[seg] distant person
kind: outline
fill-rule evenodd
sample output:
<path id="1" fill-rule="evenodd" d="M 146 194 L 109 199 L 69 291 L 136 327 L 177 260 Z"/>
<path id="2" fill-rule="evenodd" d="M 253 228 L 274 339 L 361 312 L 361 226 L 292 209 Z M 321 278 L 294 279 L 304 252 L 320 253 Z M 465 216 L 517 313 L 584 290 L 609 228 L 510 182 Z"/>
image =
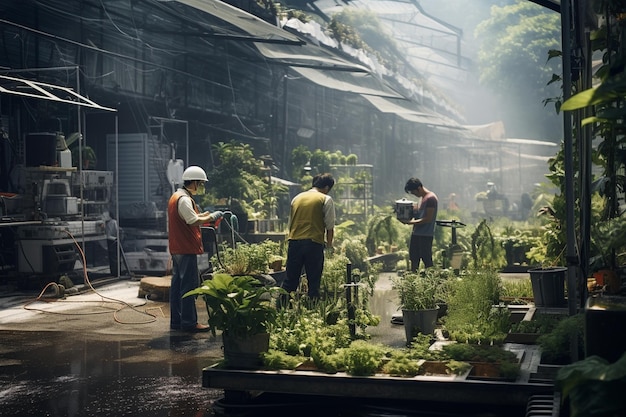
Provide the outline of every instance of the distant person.
<path id="1" fill-rule="evenodd" d="M 308 297 L 313 300 L 319 298 L 319 293 L 324 263 L 324 248 L 332 250 L 334 234 L 335 212 L 333 199 L 328 195 L 336 182 L 330 173 L 316 175 L 313 179 L 311 189 L 300 193 L 292 199 L 291 204 L 288 231 L 288 246 L 286 266 L 286 278 L 281 287 L 288 292 L 293 292 L 298 288 L 303 267 L 306 273 L 308 285 Z"/>
<path id="2" fill-rule="evenodd" d="M 415 211 L 413 218 L 404 223 L 413 225 L 409 249 L 409 256 L 411 264 L 411 270 L 414 272 L 419 271 L 420 261 L 424 263 L 425 268 L 433 267 L 432 252 L 432 247 L 438 207 L 438 199 L 436 194 L 426 188 L 418 178 L 410 178 L 405 185 L 405 192 L 421 198 L 419 205 Z"/>
<path id="3" fill-rule="evenodd" d="M 199 274 L 197 262 L 197 255 L 204 253 L 200 226 L 208 222 L 213 222 L 222 217 L 224 212 L 218 211 L 200 213 L 192 196 L 205 194 L 205 184 L 208 180 L 205 171 L 199 166 L 190 166 L 182 174 L 183 186 L 173 193 L 168 202 L 169 249 L 173 263 L 173 272 L 170 291 L 170 308 L 171 312 L 170 329 L 194 332 L 205 332 L 210 330 L 210 326 L 197 323 L 196 297 L 183 297 L 185 293 L 199 287 Z"/>
<path id="4" fill-rule="evenodd" d="M 460 209 L 456 201 L 456 195 L 455 193 L 451 193 L 448 198 L 448 207 L 447 205 L 448 210 L 453 211 L 457 211 Z"/>
<path id="5" fill-rule="evenodd" d="M 104 228 L 107 241 L 107 250 L 111 276 L 118 276 L 120 272 L 118 266 L 119 266 L 118 249 L 118 237 L 121 243 L 121 238 L 120 231 L 117 220 L 111 216 L 109 211 L 103 213 L 102 217 L 104 221 Z"/>

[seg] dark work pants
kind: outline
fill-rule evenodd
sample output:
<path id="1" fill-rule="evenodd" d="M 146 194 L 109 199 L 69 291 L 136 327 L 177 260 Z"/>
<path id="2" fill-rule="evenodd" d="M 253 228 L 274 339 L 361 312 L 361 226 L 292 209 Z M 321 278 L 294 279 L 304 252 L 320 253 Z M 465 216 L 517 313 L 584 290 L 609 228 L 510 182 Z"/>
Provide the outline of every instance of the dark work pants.
<path id="1" fill-rule="evenodd" d="M 432 253 L 433 236 L 429 236 L 411 235 L 409 251 L 409 255 L 411 264 L 411 271 L 415 272 L 419 270 L 420 260 L 423 261 L 425 267 L 428 268 L 433 266 Z"/>
<path id="2" fill-rule="evenodd" d="M 119 263 L 118 254 L 118 243 L 116 239 L 107 239 L 108 259 L 110 268 L 110 272 L 112 276 L 118 276 L 118 267 Z"/>
<path id="3" fill-rule="evenodd" d="M 324 262 L 324 245 L 312 241 L 307 239 L 305 240 L 290 240 L 288 244 L 286 267 L 286 278 L 281 287 L 290 292 L 294 291 L 298 288 L 303 267 L 305 269 L 308 285 L 308 296 L 313 299 L 319 297 L 319 292 Z"/>

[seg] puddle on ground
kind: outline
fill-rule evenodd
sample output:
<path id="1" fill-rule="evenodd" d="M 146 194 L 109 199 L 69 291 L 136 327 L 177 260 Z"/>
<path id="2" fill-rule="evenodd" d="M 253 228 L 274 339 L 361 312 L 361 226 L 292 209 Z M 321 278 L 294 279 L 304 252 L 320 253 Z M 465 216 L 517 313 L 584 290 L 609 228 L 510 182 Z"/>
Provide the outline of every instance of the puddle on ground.
<path id="1" fill-rule="evenodd" d="M 12 332 L 2 332 L 3 346 L 0 355 L 0 414 L 14 417 L 23 416 L 120 416 L 151 417 L 170 416 L 201 417 L 213 415 L 211 408 L 214 401 L 224 395 L 222 391 L 202 387 L 202 368 L 211 365 L 221 359 L 207 355 L 207 340 L 184 335 L 160 338 L 150 341 L 120 340 L 104 340 L 107 336 L 79 336 L 74 333 Z"/>

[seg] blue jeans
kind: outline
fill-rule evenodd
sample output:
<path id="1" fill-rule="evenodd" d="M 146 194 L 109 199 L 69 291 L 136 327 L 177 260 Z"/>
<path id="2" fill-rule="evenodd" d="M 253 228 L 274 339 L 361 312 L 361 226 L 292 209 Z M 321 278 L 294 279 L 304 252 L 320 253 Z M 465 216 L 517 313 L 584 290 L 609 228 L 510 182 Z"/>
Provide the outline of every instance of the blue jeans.
<path id="1" fill-rule="evenodd" d="M 324 262 L 324 245 L 314 242 L 309 239 L 303 240 L 290 240 L 288 244 L 286 267 L 286 278 L 281 287 L 290 292 L 295 291 L 299 286 L 301 274 L 303 269 L 305 270 L 308 284 L 308 296 L 313 299 L 319 297 L 319 292 Z"/>
<path id="2" fill-rule="evenodd" d="M 182 255 L 172 255 L 173 265 L 173 272 L 170 291 L 170 328 L 175 329 L 188 329 L 193 328 L 197 325 L 196 296 L 191 296 L 183 298 L 183 295 L 199 286 L 199 278 L 197 262 L 197 255 Z"/>

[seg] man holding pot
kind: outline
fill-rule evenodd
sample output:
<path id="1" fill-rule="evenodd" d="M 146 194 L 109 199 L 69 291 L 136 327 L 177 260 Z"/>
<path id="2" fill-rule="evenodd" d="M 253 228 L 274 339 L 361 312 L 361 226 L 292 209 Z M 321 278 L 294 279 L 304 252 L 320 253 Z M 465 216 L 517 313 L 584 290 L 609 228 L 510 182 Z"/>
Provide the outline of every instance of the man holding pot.
<path id="1" fill-rule="evenodd" d="M 432 247 L 438 207 L 438 199 L 436 194 L 424 187 L 420 179 L 412 177 L 408 180 L 405 186 L 405 192 L 406 192 L 422 199 L 410 220 L 405 221 L 406 224 L 413 225 L 409 249 L 409 256 L 411 264 L 411 271 L 415 272 L 419 270 L 421 260 L 426 268 L 433 266 L 432 253 Z"/>

